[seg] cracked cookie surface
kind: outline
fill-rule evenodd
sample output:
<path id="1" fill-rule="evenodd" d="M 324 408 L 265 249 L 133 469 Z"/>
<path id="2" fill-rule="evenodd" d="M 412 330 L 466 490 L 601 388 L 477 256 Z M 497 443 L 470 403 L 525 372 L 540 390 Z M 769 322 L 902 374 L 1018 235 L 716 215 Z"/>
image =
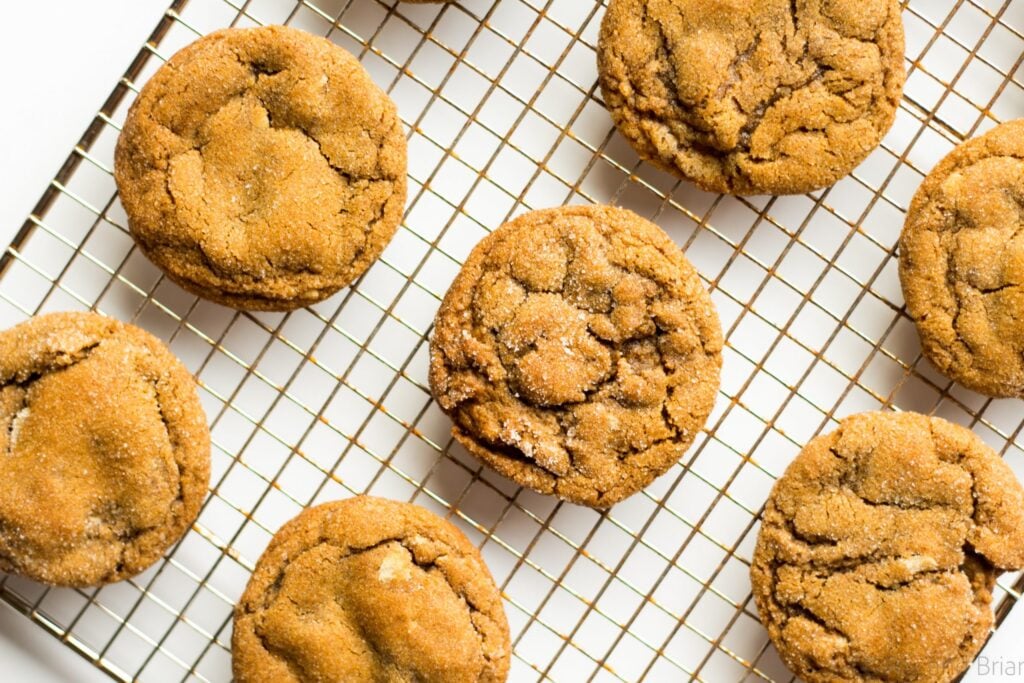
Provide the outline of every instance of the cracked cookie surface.
<path id="1" fill-rule="evenodd" d="M 903 28 L 898 0 L 612 0 L 601 27 L 598 57 L 602 93 L 616 125 L 641 157 L 709 191 L 739 194 L 796 194 L 827 187 L 850 173 L 876 146 L 892 125 L 905 80 Z"/>
<path id="2" fill-rule="evenodd" d="M 373 681 L 433 683 L 497 683 L 506 679 L 511 655 L 508 628 L 497 587 L 477 550 L 455 526 L 419 506 L 365 496 L 308 508 L 280 529 L 261 558 L 235 611 L 232 650 L 234 677 L 239 683 L 305 681 Z"/>
<path id="3" fill-rule="evenodd" d="M 526 214 L 496 230 L 474 249 L 440 306 L 431 343 L 430 383 L 436 400 L 454 422 L 453 436 L 479 459 L 520 484 L 580 504 L 605 508 L 645 487 L 679 460 L 704 424 L 714 404 L 721 368 L 722 333 L 715 309 L 693 266 L 662 229 L 629 211 L 612 207 L 593 206 L 550 209 Z"/>
<path id="4" fill-rule="evenodd" d="M 984 644 L 993 623 L 992 590 L 999 573 L 1024 567 L 1024 493 L 1008 464 L 969 430 L 941 419 L 913 413 L 867 413 L 846 418 L 835 432 L 811 440 L 776 484 L 768 500 L 752 564 L 753 590 L 760 616 L 785 663 L 808 683 L 862 682 L 943 683 L 956 679 Z"/>
<path id="5" fill-rule="evenodd" d="M 900 241 L 899 272 L 909 315 L 915 321 L 926 357 L 945 375 L 973 390 L 992 396 L 1017 397 L 1024 395 L 1024 249 L 1024 120 L 1000 125 L 984 135 L 959 146 L 931 172 L 920 187 L 910 207 Z"/>
<path id="6" fill-rule="evenodd" d="M 0 569 L 51 584 L 85 586 L 121 580 L 145 570 L 186 532 L 196 517 L 208 486 L 210 461 L 209 432 L 191 375 L 160 341 L 138 328 L 93 313 L 57 313 L 39 316 L 0 333 L 0 471 Z"/>
<path id="7" fill-rule="evenodd" d="M 132 235 L 144 253 L 174 281 L 195 294 L 239 309 L 288 310 L 320 301 L 358 278 L 381 253 L 401 222 L 406 192 L 406 141 L 394 105 L 353 56 L 327 40 L 282 25 L 252 29 L 226 29 L 201 38 L 174 55 L 145 85 L 129 113 L 115 153 L 115 176 Z"/>

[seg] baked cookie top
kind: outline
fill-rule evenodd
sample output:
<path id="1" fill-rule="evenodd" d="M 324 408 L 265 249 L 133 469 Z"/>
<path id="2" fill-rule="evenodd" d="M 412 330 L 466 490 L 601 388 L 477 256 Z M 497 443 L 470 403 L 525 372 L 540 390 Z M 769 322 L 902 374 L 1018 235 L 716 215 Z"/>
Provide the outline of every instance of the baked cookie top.
<path id="1" fill-rule="evenodd" d="M 1021 288 L 1024 283 L 1024 119 L 1003 124 L 980 137 L 960 145 L 931 172 L 920 187 L 910 207 L 900 241 L 899 272 L 909 314 L 918 327 L 925 355 L 943 374 L 973 390 L 992 396 L 1012 397 L 1024 395 L 1024 292 Z"/>
<path id="2" fill-rule="evenodd" d="M 581 504 L 605 508 L 643 488 L 680 458 L 702 427 L 713 406 L 720 376 L 722 337 L 716 311 L 694 268 L 662 229 L 627 210 L 592 205 L 530 212 L 499 228 L 475 247 L 440 306 L 431 345 L 430 384 L 440 407 L 454 419 L 453 434 L 472 454 L 522 485 Z"/>
<path id="3" fill-rule="evenodd" d="M 710 191 L 738 194 L 796 194 L 829 186 L 850 173 L 876 146 L 892 125 L 905 78 L 903 29 L 898 0 L 612 0 L 601 28 L 598 51 L 601 90 L 616 125 L 641 157 Z"/>
<path id="4" fill-rule="evenodd" d="M 476 548 L 450 523 L 418 506 L 364 496 L 307 509 L 280 529 L 261 558 L 235 612 L 232 649 L 234 677 L 240 683 L 306 681 L 419 681 L 423 683 L 497 683 L 506 679 L 510 656 L 509 634 L 500 595 Z"/>
<path id="5" fill-rule="evenodd" d="M 0 569 L 50 584 L 84 586 L 122 580 L 147 568 L 185 533 L 196 517 L 208 486 L 210 461 L 209 432 L 191 375 L 160 341 L 140 329 L 94 313 L 59 313 L 42 315 L 0 333 L 0 480 Z"/>
<path id="6" fill-rule="evenodd" d="M 752 565 L 753 590 L 760 616 L 786 665 L 808 683 L 850 681 L 898 681 L 902 683 L 946 683 L 961 673 L 984 644 L 993 621 L 991 590 L 1000 571 L 1024 567 L 1024 492 L 1007 464 L 969 430 L 946 421 L 912 413 L 869 413 L 846 418 L 836 431 L 812 440 L 777 482 L 767 503 Z"/>
<path id="7" fill-rule="evenodd" d="M 115 176 L 133 237 L 147 256 L 180 285 L 201 296 L 238 308 L 284 310 L 320 301 L 355 279 L 379 256 L 401 221 L 406 191 L 406 141 L 394 105 L 351 54 L 327 40 L 282 25 L 258 28 L 220 30 L 196 41 L 173 56 L 146 84 L 130 110 L 116 149 Z"/>

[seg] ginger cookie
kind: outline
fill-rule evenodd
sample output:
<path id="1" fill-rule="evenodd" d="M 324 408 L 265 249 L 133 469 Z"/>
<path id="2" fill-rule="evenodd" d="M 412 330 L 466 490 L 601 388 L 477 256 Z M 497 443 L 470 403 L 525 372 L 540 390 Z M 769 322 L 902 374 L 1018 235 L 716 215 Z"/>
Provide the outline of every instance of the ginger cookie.
<path id="1" fill-rule="evenodd" d="M 992 396 L 1017 397 L 1024 395 L 1024 248 L 1024 119 L 998 126 L 981 137 L 960 145 L 928 175 L 912 201 L 900 241 L 899 270 L 908 313 L 917 325 L 925 355 L 944 375 L 975 391 Z"/>
<path id="2" fill-rule="evenodd" d="M 53 585 L 84 586 L 108 583 L 135 575 L 151 565 L 188 530 L 196 517 L 208 486 L 210 463 L 210 435 L 192 376 L 161 342 L 143 330 L 94 313 L 59 313 L 42 315 L 0 333 L 0 441 L 3 454 L 0 477 L 0 569 Z"/>
<path id="3" fill-rule="evenodd" d="M 327 40 L 283 25 L 258 28 L 221 30 L 200 39 L 178 52 L 149 80 L 133 104 L 115 150 L 115 176 L 132 235 L 144 253 L 174 281 L 195 294 L 235 308 L 261 310 L 287 310 L 318 302 L 354 281 L 378 257 L 397 229 L 404 209 L 406 189 L 406 140 L 392 100 L 375 84 L 355 57 Z"/>
<path id="4" fill-rule="evenodd" d="M 848 417 L 835 432 L 811 440 L 776 484 L 767 502 L 752 565 L 753 591 L 760 617 L 786 665 L 808 683 L 879 681 L 943 683 L 956 679 L 982 647 L 993 624 L 992 589 L 1000 572 L 1024 568 L 1024 491 L 1006 462 L 969 430 L 941 419 L 918 414 L 878 412 Z"/>
<path id="5" fill-rule="evenodd" d="M 830 186 L 847 175 L 875 148 L 892 125 L 905 80 L 903 28 L 898 0 L 612 0 L 601 27 L 598 55 L 601 89 L 616 126 L 642 158 L 709 191 L 737 194 L 798 194 Z"/>
<path id="6" fill-rule="evenodd" d="M 309 508 L 281 528 L 264 552 L 235 611 L 232 648 L 234 678 L 239 683 L 321 681 L 418 681 L 424 683 L 496 683 L 506 680 L 511 652 L 508 627 L 498 590 L 476 547 L 453 525 L 416 505 L 364 496 Z"/>
<path id="7" fill-rule="evenodd" d="M 526 214 L 496 230 L 474 249 L 439 307 L 431 346 L 430 383 L 439 406 L 454 420 L 453 436 L 476 457 L 521 485 L 577 503 L 603 509 L 642 489 L 677 462 L 698 434 L 713 406 L 720 379 L 722 335 L 716 311 L 694 268 L 662 229 L 627 210 L 604 206 L 555 208 Z"/>

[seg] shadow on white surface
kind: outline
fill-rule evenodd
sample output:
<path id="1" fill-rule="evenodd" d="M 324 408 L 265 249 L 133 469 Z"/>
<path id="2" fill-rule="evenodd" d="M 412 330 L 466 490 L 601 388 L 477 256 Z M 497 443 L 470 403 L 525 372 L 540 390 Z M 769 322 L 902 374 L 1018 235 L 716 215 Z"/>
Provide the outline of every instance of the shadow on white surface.
<path id="1" fill-rule="evenodd" d="M 0 659 L 4 663 L 4 681 L 31 681 L 35 683 L 54 683 L 72 681 L 79 683 L 97 683 L 109 680 L 105 675 L 69 650 L 58 641 L 46 634 L 38 627 L 5 603 L 0 603 Z"/>

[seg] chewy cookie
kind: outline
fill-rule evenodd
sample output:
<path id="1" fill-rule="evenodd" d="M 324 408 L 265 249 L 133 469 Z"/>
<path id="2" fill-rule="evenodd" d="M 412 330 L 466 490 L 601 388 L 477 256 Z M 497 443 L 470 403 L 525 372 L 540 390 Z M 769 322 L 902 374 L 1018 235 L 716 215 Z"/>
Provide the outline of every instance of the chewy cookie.
<path id="1" fill-rule="evenodd" d="M 282 25 L 259 28 L 221 30 L 200 39 L 177 53 L 148 81 L 131 108 L 116 149 L 115 176 L 132 235 L 144 253 L 174 281 L 195 294 L 239 309 L 288 310 L 320 301 L 355 280 L 378 257 L 398 227 L 404 207 L 406 187 L 406 141 L 394 105 L 353 56 L 327 40 Z"/>
<path id="2" fill-rule="evenodd" d="M 209 432 L 191 375 L 160 341 L 141 329 L 94 313 L 60 313 L 38 316 L 0 334 L 0 475 L 0 569 L 43 582 L 71 586 L 97 585 L 127 578 L 146 569 L 185 533 L 195 519 L 208 486 L 210 462 Z"/>
<path id="3" fill-rule="evenodd" d="M 591 206 L 544 210 L 526 214 L 494 231 L 474 249 L 439 307 L 431 347 L 430 382 L 435 399 L 454 422 L 453 436 L 475 456 L 519 484 L 584 505 L 605 508 L 642 489 L 679 459 L 702 427 L 713 406 L 720 376 L 722 336 L 717 314 L 694 268 L 663 230 L 626 209 Z"/>
<path id="4" fill-rule="evenodd" d="M 601 27 L 598 55 L 602 93 L 616 125 L 641 157 L 709 191 L 739 194 L 797 194 L 829 186 L 850 173 L 876 146 L 892 125 L 905 78 L 903 62 L 904 36 L 898 0 L 612 0 Z"/>
<path id="5" fill-rule="evenodd" d="M 1020 288 L 1024 283 L 1024 119 L 1000 125 L 983 136 L 960 145 L 933 170 L 921 185 L 910 207 L 900 241 L 899 271 L 908 311 L 921 336 L 924 354 L 943 374 L 973 390 L 999 398 L 1024 396 L 1024 291 Z"/>
<path id="6" fill-rule="evenodd" d="M 847 418 L 835 432 L 812 440 L 777 482 L 767 503 L 752 565 L 753 590 L 760 616 L 785 663 L 808 683 L 878 681 L 945 683 L 959 676 L 982 647 L 993 623 L 992 589 L 1000 572 L 1024 567 L 1024 492 L 1007 464 L 969 430 L 938 418 L 909 413 L 869 413 Z"/>
<path id="7" fill-rule="evenodd" d="M 365 496 L 307 509 L 280 529 L 264 553 L 235 611 L 232 647 L 234 677 L 240 683 L 306 681 L 420 681 L 424 683 L 497 683 L 506 679 L 510 656 L 509 632 L 498 591 L 476 548 L 455 526 L 418 506 Z"/>

